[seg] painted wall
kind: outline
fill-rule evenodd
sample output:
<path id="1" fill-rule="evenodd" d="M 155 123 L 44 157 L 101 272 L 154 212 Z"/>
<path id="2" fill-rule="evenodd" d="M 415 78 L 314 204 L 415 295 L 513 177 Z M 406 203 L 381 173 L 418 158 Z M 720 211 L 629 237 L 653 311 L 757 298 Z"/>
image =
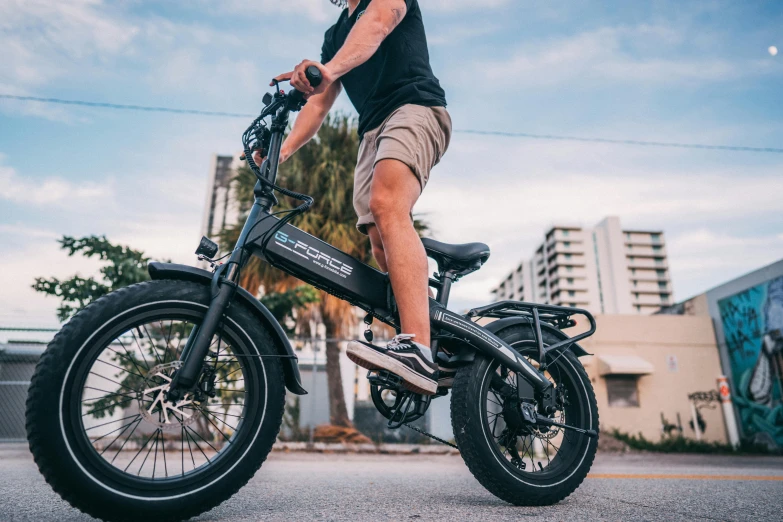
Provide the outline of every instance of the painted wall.
<path id="1" fill-rule="evenodd" d="M 778 277 L 717 301 L 725 349 L 728 358 L 730 373 L 734 387 L 734 401 L 744 436 L 756 442 L 783 446 L 783 277 Z"/>

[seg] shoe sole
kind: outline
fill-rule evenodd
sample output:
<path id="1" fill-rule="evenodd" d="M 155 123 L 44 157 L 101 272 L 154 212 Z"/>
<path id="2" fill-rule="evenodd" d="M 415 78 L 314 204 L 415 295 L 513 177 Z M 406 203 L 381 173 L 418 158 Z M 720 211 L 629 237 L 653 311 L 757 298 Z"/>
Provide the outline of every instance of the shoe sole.
<path id="1" fill-rule="evenodd" d="M 438 384 L 435 380 L 430 379 L 416 372 L 404 364 L 390 357 L 380 353 L 359 343 L 351 343 L 347 349 L 347 357 L 356 364 L 364 368 L 372 371 L 383 370 L 387 370 L 399 376 L 403 381 L 403 386 L 412 392 L 424 395 L 432 395 L 437 392 Z"/>

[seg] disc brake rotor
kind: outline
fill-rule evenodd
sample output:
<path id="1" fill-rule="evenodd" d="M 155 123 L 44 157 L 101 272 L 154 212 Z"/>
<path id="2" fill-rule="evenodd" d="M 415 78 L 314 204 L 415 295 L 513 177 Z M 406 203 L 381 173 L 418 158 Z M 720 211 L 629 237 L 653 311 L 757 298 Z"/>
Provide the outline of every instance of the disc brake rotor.
<path id="1" fill-rule="evenodd" d="M 180 400 L 175 403 L 166 400 L 166 395 L 169 389 L 173 374 L 181 365 L 180 360 L 168 363 L 157 365 L 150 369 L 146 379 L 149 386 L 138 393 L 139 412 L 147 422 L 165 431 L 178 430 L 195 422 L 198 416 L 192 408 L 194 403 L 192 394 L 188 393 Z M 186 406 L 191 406 L 191 409 L 182 409 Z M 161 384 L 155 386 L 151 386 L 157 382 Z"/>

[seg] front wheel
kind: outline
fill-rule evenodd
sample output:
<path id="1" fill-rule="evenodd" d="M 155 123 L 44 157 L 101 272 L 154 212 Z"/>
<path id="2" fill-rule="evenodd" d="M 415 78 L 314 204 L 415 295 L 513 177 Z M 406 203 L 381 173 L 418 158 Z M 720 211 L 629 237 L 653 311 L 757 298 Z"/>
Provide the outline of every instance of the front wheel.
<path id="1" fill-rule="evenodd" d="M 37 465 L 51 487 L 77 509 L 104 520 L 183 520 L 208 510 L 230 497 L 253 476 L 270 451 L 281 425 L 285 393 L 282 369 L 272 338 L 250 310 L 236 302 L 229 307 L 211 345 L 205 364 L 211 377 L 202 383 L 206 393 L 188 394 L 174 404 L 163 400 L 182 351 L 194 329 L 201 323 L 210 303 L 210 287 L 182 281 L 152 281 L 121 289 L 94 302 L 71 319 L 55 337 L 39 361 L 30 386 L 27 407 L 28 440 Z"/>
<path id="2" fill-rule="evenodd" d="M 485 488 L 498 497 L 512 504 L 530 506 L 550 505 L 558 502 L 573 492 L 585 478 L 592 464 L 597 448 L 597 439 L 561 428 L 526 424 L 522 418 L 517 399 L 517 375 L 497 361 L 477 355 L 473 363 L 460 369 L 453 384 L 451 406 L 453 431 L 463 459 L 474 476 Z M 594 392 L 586 372 L 574 354 L 568 350 L 554 361 L 549 360 L 545 376 L 554 383 L 558 409 L 551 417 L 555 422 L 598 432 L 598 414 Z M 497 335 L 538 367 L 538 349 L 531 329 L 524 326 L 510 326 Z M 559 340 L 552 333 L 544 331 L 544 345 L 551 345 Z"/>

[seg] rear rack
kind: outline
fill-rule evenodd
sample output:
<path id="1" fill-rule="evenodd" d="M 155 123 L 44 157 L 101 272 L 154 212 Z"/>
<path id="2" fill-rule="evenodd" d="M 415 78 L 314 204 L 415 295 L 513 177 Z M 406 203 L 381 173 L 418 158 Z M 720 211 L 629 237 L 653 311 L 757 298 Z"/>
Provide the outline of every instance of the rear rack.
<path id="1" fill-rule="evenodd" d="M 465 316 L 469 319 L 483 317 L 502 318 L 517 317 L 528 318 L 534 328 L 535 335 L 540 357 L 539 362 L 542 371 L 546 368 L 545 357 L 549 353 L 571 345 L 594 334 L 596 330 L 596 322 L 591 313 L 584 309 L 518 301 L 506 300 L 488 305 L 471 309 Z M 541 330 L 541 321 L 562 329 L 575 326 L 577 322 L 570 317 L 574 315 L 581 315 L 587 318 L 590 324 L 589 330 L 570 338 L 558 342 L 544 348 Z"/>

